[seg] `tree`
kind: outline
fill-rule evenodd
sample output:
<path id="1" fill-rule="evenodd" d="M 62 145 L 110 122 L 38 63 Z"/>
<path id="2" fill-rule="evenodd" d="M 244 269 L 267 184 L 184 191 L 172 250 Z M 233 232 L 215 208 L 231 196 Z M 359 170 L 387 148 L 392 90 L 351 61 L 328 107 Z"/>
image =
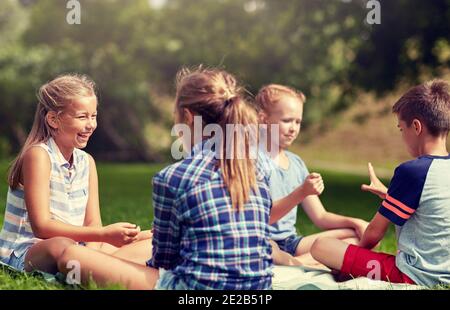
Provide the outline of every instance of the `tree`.
<path id="1" fill-rule="evenodd" d="M 450 10 L 450 0 L 423 1 L 419 0 L 397 0 L 395 1 L 381 1 L 382 15 L 381 24 L 373 26 L 365 43 L 358 52 L 355 63 L 349 71 L 357 85 L 366 89 L 375 90 L 382 93 L 391 89 L 402 79 L 406 79 L 414 83 L 419 83 L 421 75 L 421 70 L 425 67 L 431 70 L 431 75 L 437 75 L 442 67 L 448 68 L 450 64 L 450 57 L 440 54 L 450 54 L 450 44 L 449 40 L 450 26 L 449 22 Z"/>

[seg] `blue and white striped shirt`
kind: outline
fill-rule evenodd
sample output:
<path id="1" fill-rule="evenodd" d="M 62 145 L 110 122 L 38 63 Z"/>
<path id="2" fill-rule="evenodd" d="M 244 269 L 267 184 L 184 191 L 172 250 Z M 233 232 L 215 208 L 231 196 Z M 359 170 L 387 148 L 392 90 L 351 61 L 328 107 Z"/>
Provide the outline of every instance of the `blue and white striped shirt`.
<path id="1" fill-rule="evenodd" d="M 51 138 L 45 143 L 37 144 L 48 152 L 51 164 L 49 208 L 52 219 L 76 226 L 82 226 L 84 222 L 85 213 L 88 197 L 89 171 L 89 159 L 87 153 L 78 149 L 74 149 L 72 167 L 69 163 L 63 156 L 53 138 Z M 32 231 L 24 198 L 24 189 L 21 187 L 14 190 L 9 188 L 7 196 L 7 202 L 4 220 L 3 227 L 0 233 L 0 260 L 7 264 L 12 253 L 18 258 L 25 253 L 29 248 L 41 239 L 35 237 Z"/>
<path id="2" fill-rule="evenodd" d="M 272 266 L 269 223 L 271 203 L 268 181 L 264 175 L 257 173 L 257 189 L 251 192 L 249 201 L 245 205 L 243 211 L 237 211 L 232 208 L 230 195 L 224 183 L 220 169 L 216 165 L 215 151 L 211 148 L 210 140 L 206 140 L 194 148 L 191 158 L 183 160 L 164 169 L 153 178 L 154 229 L 153 244 L 153 255 L 147 264 L 154 267 L 168 269 L 190 289 L 222 289 L 226 290 L 259 289 L 270 289 L 272 281 Z M 203 147 L 203 151 L 197 152 L 199 146 Z"/>

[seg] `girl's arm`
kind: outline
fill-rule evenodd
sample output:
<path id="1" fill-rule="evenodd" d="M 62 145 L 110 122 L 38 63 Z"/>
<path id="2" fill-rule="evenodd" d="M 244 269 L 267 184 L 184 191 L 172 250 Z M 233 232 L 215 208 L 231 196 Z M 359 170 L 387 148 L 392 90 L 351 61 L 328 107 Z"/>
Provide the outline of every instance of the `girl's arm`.
<path id="1" fill-rule="evenodd" d="M 374 248 L 383 238 L 389 226 L 390 221 L 378 212 L 377 212 L 372 220 L 369 224 L 359 244 L 359 246 L 369 249 Z"/>
<path id="2" fill-rule="evenodd" d="M 154 213 L 153 231 L 154 233 L 152 243 L 152 256 L 148 263 L 151 267 L 169 269 L 173 269 L 179 262 L 180 258 L 181 236 L 181 215 L 179 214 L 180 208 L 178 205 L 175 190 L 171 185 L 169 178 L 165 174 L 160 172 L 153 177 L 153 196 L 152 194 Z"/>
<path id="3" fill-rule="evenodd" d="M 29 218 L 34 235 L 39 238 L 46 239 L 59 236 L 67 237 L 77 241 L 83 241 L 87 242 L 94 241 L 102 241 L 120 246 L 132 242 L 134 237 L 138 233 L 138 229 L 133 229 L 135 225 L 127 223 L 118 223 L 104 227 L 92 226 L 84 227 L 80 227 L 64 223 L 51 218 L 49 207 L 50 199 L 50 181 L 51 163 L 46 151 L 39 147 L 32 147 L 25 153 L 22 171 L 22 177 L 25 195 L 25 200 Z"/>
<path id="4" fill-rule="evenodd" d="M 350 228 L 355 230 L 359 238 L 361 238 L 368 224 L 366 221 L 359 219 L 340 215 L 326 211 L 318 196 L 309 196 L 302 202 L 302 206 L 305 212 L 314 224 L 319 228 L 324 230 L 342 228 Z"/>
<path id="5" fill-rule="evenodd" d="M 100 209 L 99 204 L 98 176 L 95 161 L 92 156 L 88 154 L 89 162 L 89 194 L 84 222 L 84 226 L 97 227 L 102 227 L 102 222 Z M 152 234 L 150 230 L 144 231 L 140 231 L 140 227 L 136 227 L 140 232 L 138 234 L 135 241 L 145 240 L 151 238 Z M 94 243 L 90 243 L 90 247 L 99 249 L 103 244 L 96 242 Z"/>
<path id="6" fill-rule="evenodd" d="M 92 156 L 88 153 L 89 163 L 89 195 L 86 210 L 84 222 L 83 226 L 92 227 L 103 227 L 102 223 L 100 209 L 99 205 L 98 182 L 98 178 L 95 161 Z M 102 242 L 89 242 L 88 245 L 91 248 L 98 250 L 102 249 Z"/>
<path id="7" fill-rule="evenodd" d="M 98 227 L 102 227 L 102 223 L 100 210 L 99 203 L 98 182 L 98 178 L 95 161 L 91 155 L 88 155 L 89 159 L 89 194 L 84 222 L 84 226 Z"/>
<path id="8" fill-rule="evenodd" d="M 300 186 L 295 189 L 292 193 L 285 197 L 281 199 L 277 200 L 272 203 L 272 207 L 269 221 L 269 225 L 275 223 L 281 218 L 285 215 L 291 210 L 303 201 L 310 195 L 317 195 L 321 194 L 324 188 L 323 180 L 319 174 L 315 173 L 311 173 L 306 179 L 304 183 Z"/>

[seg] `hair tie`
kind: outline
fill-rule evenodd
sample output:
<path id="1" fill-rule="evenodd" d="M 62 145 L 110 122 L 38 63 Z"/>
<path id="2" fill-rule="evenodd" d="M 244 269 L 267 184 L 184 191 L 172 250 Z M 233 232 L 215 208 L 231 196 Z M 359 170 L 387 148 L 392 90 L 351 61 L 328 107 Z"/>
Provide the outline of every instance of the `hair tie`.
<path id="1" fill-rule="evenodd" d="M 237 97 L 235 96 L 230 98 L 229 98 L 224 101 L 224 109 L 226 108 L 233 103 L 235 98 Z"/>

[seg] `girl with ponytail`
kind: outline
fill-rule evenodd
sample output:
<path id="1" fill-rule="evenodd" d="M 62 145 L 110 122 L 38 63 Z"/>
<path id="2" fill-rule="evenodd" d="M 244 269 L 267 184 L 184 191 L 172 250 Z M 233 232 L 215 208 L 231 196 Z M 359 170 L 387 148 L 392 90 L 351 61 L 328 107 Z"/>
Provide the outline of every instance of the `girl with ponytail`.
<path id="1" fill-rule="evenodd" d="M 269 189 L 262 171 L 251 157 L 252 145 L 252 131 L 239 135 L 235 132 L 225 134 L 231 125 L 241 125 L 245 127 L 257 126 L 258 121 L 256 112 L 245 100 L 241 89 L 232 75 L 222 70 L 200 68 L 192 71 L 183 68 L 178 74 L 175 113 L 177 121 L 187 125 L 192 129 L 196 127 L 193 121 L 201 118 L 202 123 L 200 127 L 202 131 L 206 126 L 215 124 L 224 134 L 218 139 L 203 137 L 202 141 L 194 146 L 189 157 L 162 170 L 153 178 L 154 223 L 153 256 L 148 262 L 149 266 L 160 268 L 160 279 L 156 288 L 169 289 L 271 289 L 272 268 L 271 249 L 269 241 L 269 220 L 271 204 Z"/>

